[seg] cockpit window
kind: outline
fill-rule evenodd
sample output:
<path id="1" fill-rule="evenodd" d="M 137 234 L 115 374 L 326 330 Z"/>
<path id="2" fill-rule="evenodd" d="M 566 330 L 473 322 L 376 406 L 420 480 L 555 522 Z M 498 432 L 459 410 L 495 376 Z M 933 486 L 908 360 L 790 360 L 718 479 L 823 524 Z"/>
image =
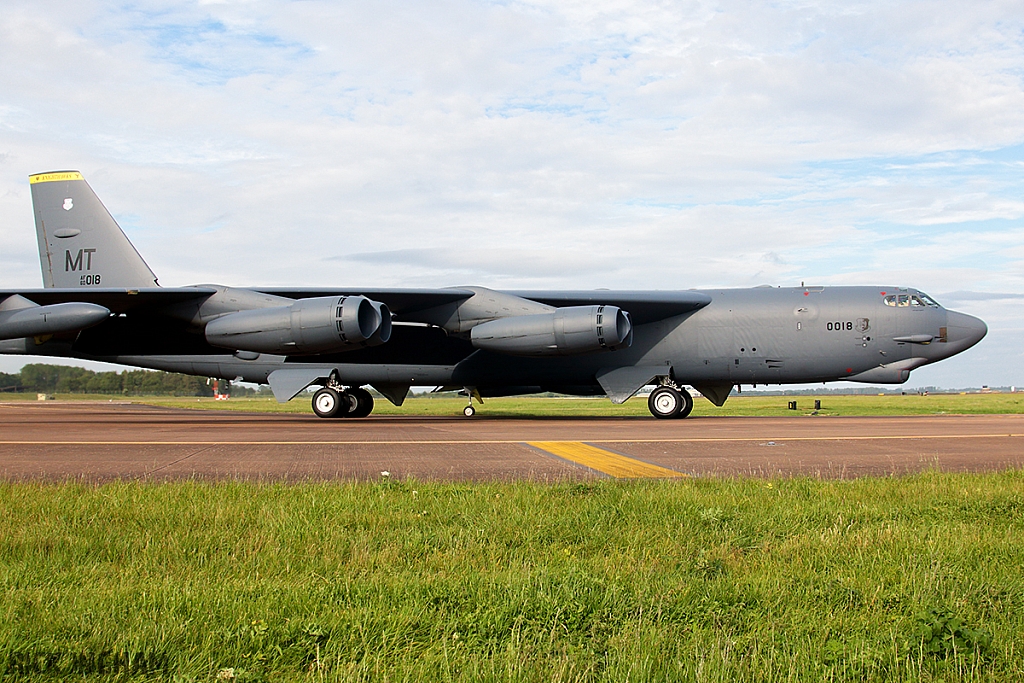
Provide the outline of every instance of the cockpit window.
<path id="1" fill-rule="evenodd" d="M 900 294 L 898 295 L 889 295 L 884 298 L 884 305 L 900 307 L 906 307 L 910 305 L 910 296 L 906 294 Z"/>
<path id="2" fill-rule="evenodd" d="M 922 294 L 897 294 L 885 296 L 883 300 L 885 305 L 896 307 L 934 307 L 938 308 L 939 306 L 935 301 L 926 295 Z"/>

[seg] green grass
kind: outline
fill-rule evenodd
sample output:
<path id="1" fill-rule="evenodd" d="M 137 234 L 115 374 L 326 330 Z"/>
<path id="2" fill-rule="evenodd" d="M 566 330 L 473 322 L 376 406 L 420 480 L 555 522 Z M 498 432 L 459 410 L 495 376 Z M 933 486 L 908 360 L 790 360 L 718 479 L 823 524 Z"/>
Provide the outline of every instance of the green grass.
<path id="1" fill-rule="evenodd" d="M 214 681 L 232 668 L 237 680 L 298 681 L 790 681 L 1007 681 L 1024 679 L 1024 471 L 980 475 L 929 473 L 903 478 L 748 480 L 689 480 L 685 482 L 503 483 L 468 485 L 384 481 L 374 484 L 246 484 L 0 484 L 0 678 L 25 679 Z M 944 625 L 959 638 L 953 651 L 923 627 Z"/>
<path id="2" fill-rule="evenodd" d="M 779 416 L 812 415 L 831 416 L 969 414 L 1018 414 L 1024 412 L 1024 391 L 1013 394 L 993 393 L 909 395 L 883 395 L 762 396 L 748 395 L 732 396 L 720 409 L 701 397 L 694 400 L 693 416 Z M 479 415 L 501 417 L 650 416 L 646 397 L 634 397 L 622 405 L 615 406 L 606 398 L 552 398 L 528 397 L 487 398 L 483 405 L 474 403 Z M 243 397 L 220 401 L 210 398 L 180 397 L 144 397 L 83 394 L 56 394 L 55 399 L 75 401 L 124 401 L 177 408 L 231 410 L 249 412 L 276 412 L 312 414 L 309 395 L 302 395 L 285 404 L 280 404 L 270 397 Z M 380 397 L 375 402 L 374 415 L 451 416 L 461 415 L 467 399 L 412 396 L 399 408 Z M 35 394 L 3 394 L 0 400 L 35 400 Z M 788 410 L 787 403 L 797 400 L 798 411 Z M 815 399 L 822 401 L 822 409 L 816 412 L 813 407 Z"/>
<path id="3" fill-rule="evenodd" d="M 693 416 L 737 416 L 852 415 L 1008 414 L 1024 412 L 1024 393 L 1011 394 L 952 394 L 867 396 L 863 395 L 833 396 L 732 396 L 721 409 L 702 398 L 695 398 Z M 606 398 L 565 398 L 512 397 L 487 399 L 483 405 L 476 404 L 478 415 L 499 417 L 650 416 L 645 397 L 636 397 L 619 406 L 614 405 Z M 301 396 L 285 404 L 279 404 L 271 398 L 235 398 L 225 401 L 207 399 L 162 397 L 129 399 L 137 402 L 174 407 L 262 412 L 288 412 L 312 414 L 309 397 Z M 375 402 L 374 415 L 459 416 L 467 400 L 463 398 L 413 398 L 400 407 L 393 406 L 383 398 Z M 797 400 L 798 411 L 788 410 L 787 405 L 790 400 Z M 814 399 L 822 400 L 822 411 L 813 411 Z"/>

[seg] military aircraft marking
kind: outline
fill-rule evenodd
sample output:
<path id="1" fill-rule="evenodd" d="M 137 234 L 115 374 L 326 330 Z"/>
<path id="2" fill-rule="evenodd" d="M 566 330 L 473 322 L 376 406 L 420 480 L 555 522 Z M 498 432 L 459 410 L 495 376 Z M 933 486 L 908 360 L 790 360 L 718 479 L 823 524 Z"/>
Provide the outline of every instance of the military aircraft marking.
<path id="1" fill-rule="evenodd" d="M 374 385 L 398 406 L 408 387 L 460 387 L 471 396 L 528 394 L 543 389 L 588 396 L 605 395 L 618 405 L 647 386 L 659 386 L 649 411 L 662 420 L 688 416 L 692 403 L 684 385 L 692 385 L 720 407 L 734 385 L 848 381 L 875 384 L 903 384 L 914 369 L 961 353 L 984 338 L 988 327 L 978 318 L 946 309 L 917 289 L 862 287 L 762 287 L 742 289 L 647 291 L 497 291 L 482 287 L 428 289 L 242 288 L 216 285 L 165 289 L 78 170 L 58 170 L 29 176 L 44 289 L 0 291 L 0 354 L 53 356 L 113 362 L 187 374 L 269 384 L 279 402 L 287 402 L 312 385 L 328 390 L 324 405 L 356 406 L 348 415 L 365 417 L 373 410 L 364 386 Z M 331 409 L 314 409 L 319 417 L 335 416 Z"/>
<path id="2" fill-rule="evenodd" d="M 546 441 L 544 442 L 530 442 L 526 444 L 543 452 L 616 478 L 681 478 L 689 476 L 683 473 L 622 455 L 581 442 L 563 441 Z"/>
<path id="3" fill-rule="evenodd" d="M 74 171 L 69 171 L 65 172 L 54 172 L 29 175 L 30 184 L 49 182 L 80 180 L 84 179 L 80 172 Z"/>

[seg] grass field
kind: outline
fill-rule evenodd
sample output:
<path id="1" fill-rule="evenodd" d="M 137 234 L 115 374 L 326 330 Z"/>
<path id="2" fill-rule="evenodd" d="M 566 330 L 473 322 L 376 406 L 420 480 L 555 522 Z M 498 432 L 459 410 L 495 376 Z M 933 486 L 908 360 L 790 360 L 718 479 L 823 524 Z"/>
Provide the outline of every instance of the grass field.
<path id="1" fill-rule="evenodd" d="M 693 416 L 896 415 L 966 414 L 1003 414 L 1024 412 L 1024 392 L 1012 394 L 969 394 L 889 395 L 762 396 L 748 395 L 732 396 L 721 409 L 702 398 L 695 398 Z M 645 397 L 635 397 L 619 407 L 604 398 L 565 398 L 511 397 L 486 399 L 483 405 L 476 404 L 479 416 L 512 417 L 541 416 L 650 416 Z M 69 394 L 55 396 L 61 400 L 127 400 L 139 403 L 194 409 L 212 409 L 254 412 L 282 412 L 312 414 L 309 397 L 304 395 L 284 404 L 278 404 L 273 398 L 259 397 L 217 401 L 211 398 L 135 397 Z M 374 412 L 378 415 L 459 416 L 466 403 L 464 398 L 411 397 L 399 408 L 382 399 L 376 400 Z M 35 400 L 35 395 L 4 395 L 4 400 Z M 797 400 L 798 411 L 788 410 L 787 405 L 790 400 Z M 814 399 L 822 400 L 822 410 L 813 411 Z"/>
<path id="2" fill-rule="evenodd" d="M 385 481 L 373 484 L 214 484 L 0 484 L 0 677 L 10 680 L 523 681 L 1010 681 L 1024 678 L 1024 471 L 981 475 L 927 473 L 910 477 L 827 481 L 807 479 L 456 485 Z"/>

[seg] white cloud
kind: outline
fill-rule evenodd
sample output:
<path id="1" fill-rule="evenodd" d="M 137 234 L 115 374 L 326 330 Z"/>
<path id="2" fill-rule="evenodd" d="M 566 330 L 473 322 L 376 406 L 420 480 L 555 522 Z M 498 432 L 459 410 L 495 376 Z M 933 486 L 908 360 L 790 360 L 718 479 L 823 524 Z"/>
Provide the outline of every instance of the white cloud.
<path id="1" fill-rule="evenodd" d="M 100 2 L 10 1 L 0 21 L 0 287 L 25 287 L 39 283 L 26 175 L 53 168 L 81 169 L 166 285 L 196 282 L 400 286 L 478 283 L 491 286 L 642 287 L 743 286 L 765 282 L 904 283 L 929 289 L 1024 292 L 1020 169 L 1024 155 L 1024 14 L 1017 3 L 629 2 L 276 2 L 172 3 L 147 0 L 119 8 Z M 991 342 L 1016 323 L 1004 309 L 993 307 Z M 952 360 L 950 378 L 971 375 L 968 361 Z"/>

